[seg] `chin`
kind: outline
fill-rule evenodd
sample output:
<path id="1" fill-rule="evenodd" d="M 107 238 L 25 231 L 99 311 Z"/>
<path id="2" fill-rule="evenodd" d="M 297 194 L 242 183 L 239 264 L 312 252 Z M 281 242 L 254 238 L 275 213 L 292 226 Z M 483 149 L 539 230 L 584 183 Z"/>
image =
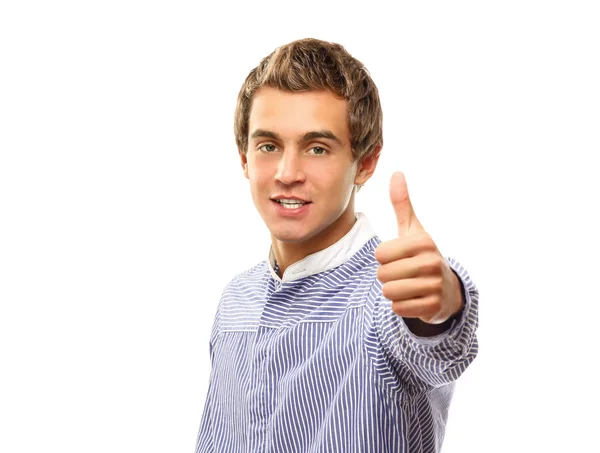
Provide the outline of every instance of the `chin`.
<path id="1" fill-rule="evenodd" d="M 275 229 L 271 231 L 272 236 L 276 238 L 279 242 L 294 243 L 300 243 L 308 239 L 311 236 L 307 233 L 303 232 L 298 232 L 282 231 L 278 229 Z"/>
<path id="2" fill-rule="evenodd" d="M 279 241 L 290 243 L 300 243 L 314 236 L 315 232 L 310 229 L 306 224 L 306 222 L 298 222 L 298 224 L 285 225 L 280 222 L 274 222 L 274 224 L 268 226 L 271 235 Z"/>

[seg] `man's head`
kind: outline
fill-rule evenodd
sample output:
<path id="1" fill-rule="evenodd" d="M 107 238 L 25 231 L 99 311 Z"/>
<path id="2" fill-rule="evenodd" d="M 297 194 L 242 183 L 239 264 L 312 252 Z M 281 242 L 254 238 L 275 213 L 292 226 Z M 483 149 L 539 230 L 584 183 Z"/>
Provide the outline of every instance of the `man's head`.
<path id="1" fill-rule="evenodd" d="M 262 60 L 259 65 L 249 73 L 239 93 L 235 114 L 234 131 L 238 150 L 243 153 L 247 152 L 249 129 L 249 119 L 255 92 L 261 87 L 267 86 L 288 92 L 299 92 L 329 90 L 338 97 L 345 99 L 348 104 L 348 124 L 351 136 L 351 145 L 354 159 L 357 160 L 373 151 L 377 147 L 383 147 L 382 120 L 382 112 L 377 88 L 363 64 L 352 56 L 339 44 L 309 38 L 296 41 L 280 47 Z"/>
<path id="2" fill-rule="evenodd" d="M 341 45 L 313 39 L 303 39 L 278 48 L 251 71 L 240 91 L 235 116 L 235 136 L 245 176 L 249 179 L 254 203 L 274 237 L 285 242 L 302 242 L 321 233 L 329 235 L 339 222 L 354 220 L 354 188 L 362 186 L 374 172 L 383 142 L 382 135 L 382 113 L 377 89 L 364 66 L 347 52 Z M 309 203 L 300 207 L 275 201 L 279 197 L 295 198 Z"/>

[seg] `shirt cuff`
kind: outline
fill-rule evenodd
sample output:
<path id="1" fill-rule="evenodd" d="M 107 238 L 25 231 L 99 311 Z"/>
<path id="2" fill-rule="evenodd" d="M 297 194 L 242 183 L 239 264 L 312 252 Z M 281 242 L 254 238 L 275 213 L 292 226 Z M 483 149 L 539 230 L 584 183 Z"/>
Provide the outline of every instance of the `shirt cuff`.
<path id="1" fill-rule="evenodd" d="M 449 348 L 460 354 L 467 353 L 477 326 L 477 302 L 476 297 L 478 292 L 465 269 L 455 260 L 450 257 L 445 257 L 451 268 L 457 276 L 460 283 L 464 302 L 463 308 L 455 317 L 452 321 L 451 326 L 445 331 L 437 335 L 428 337 L 417 336 L 407 327 L 402 318 L 401 321 L 405 331 L 405 340 L 411 346 L 424 352 L 423 349 L 435 348 L 440 346 Z"/>

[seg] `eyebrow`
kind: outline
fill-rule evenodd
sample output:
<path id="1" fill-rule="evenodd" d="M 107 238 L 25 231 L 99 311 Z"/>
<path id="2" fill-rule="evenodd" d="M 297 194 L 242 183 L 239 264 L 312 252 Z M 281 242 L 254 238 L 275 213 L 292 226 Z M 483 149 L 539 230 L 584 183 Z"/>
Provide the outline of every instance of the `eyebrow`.
<path id="1" fill-rule="evenodd" d="M 332 131 L 328 130 L 320 130 L 318 131 L 312 131 L 306 133 L 298 139 L 298 143 L 304 143 L 316 139 L 327 139 L 332 140 L 338 144 L 343 145 L 342 140 L 335 135 Z M 255 129 L 250 136 L 251 139 L 258 138 L 269 138 L 280 141 L 283 141 L 277 133 L 270 131 L 262 129 Z"/>

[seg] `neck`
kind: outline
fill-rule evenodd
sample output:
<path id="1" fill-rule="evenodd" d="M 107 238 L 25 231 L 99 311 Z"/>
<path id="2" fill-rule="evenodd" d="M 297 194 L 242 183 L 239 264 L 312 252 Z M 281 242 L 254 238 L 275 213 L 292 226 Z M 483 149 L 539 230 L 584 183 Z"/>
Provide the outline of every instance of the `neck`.
<path id="1" fill-rule="evenodd" d="M 325 249 L 334 244 L 347 234 L 351 229 L 355 223 L 356 219 L 353 203 L 350 203 L 348 207 L 336 221 L 324 229 L 318 232 L 313 236 L 301 242 L 283 242 L 272 236 L 272 245 L 273 253 L 278 264 L 278 275 L 281 278 L 288 267 L 297 262 L 312 254 Z"/>

